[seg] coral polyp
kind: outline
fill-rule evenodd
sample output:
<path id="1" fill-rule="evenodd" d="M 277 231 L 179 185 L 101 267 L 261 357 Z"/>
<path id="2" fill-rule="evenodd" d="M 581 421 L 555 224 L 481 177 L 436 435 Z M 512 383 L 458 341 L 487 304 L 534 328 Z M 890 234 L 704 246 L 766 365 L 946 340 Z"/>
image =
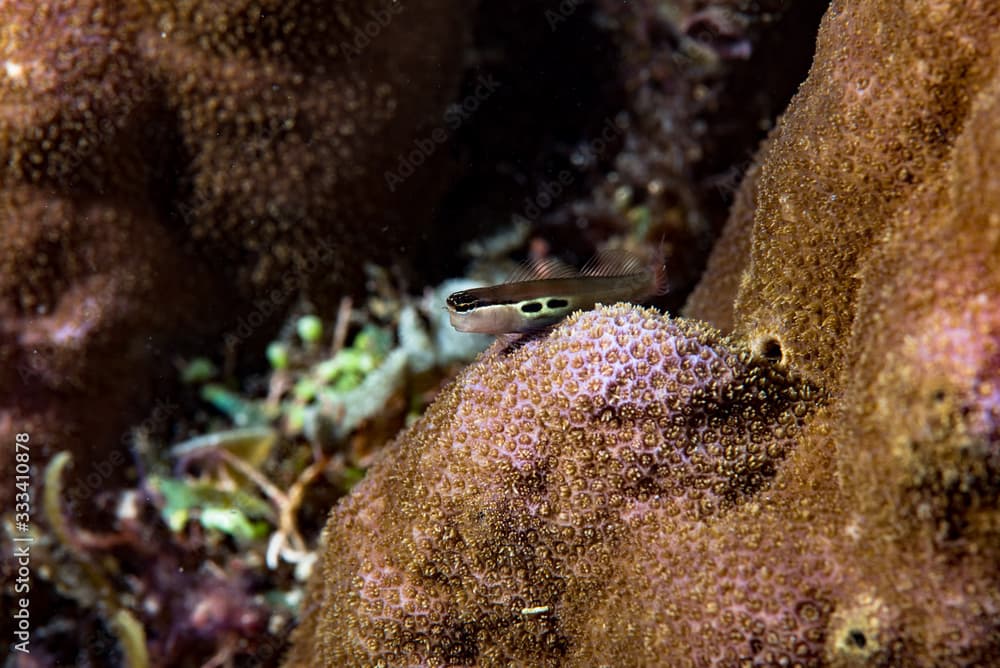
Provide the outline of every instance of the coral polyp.
<path id="1" fill-rule="evenodd" d="M 626 306 L 600 307 L 514 348 L 496 345 L 458 379 L 334 510 L 288 666 L 385 664 L 764 666 L 995 666 L 1000 652 L 1000 210 L 1000 5 L 994 2 L 955 4 L 833 1 L 823 21 L 812 71 L 745 178 L 725 230 L 681 319 Z"/>
<path id="2" fill-rule="evenodd" d="M 592 622 L 593 605 L 611 594 L 605 584 L 621 575 L 615 553 L 654 535 L 684 535 L 700 524 L 717 522 L 769 484 L 817 397 L 814 390 L 706 327 L 621 305 L 578 314 L 550 334 L 509 350 L 498 342 L 439 399 L 425 418 L 407 432 L 395 457 L 383 459 L 334 517 L 322 571 L 338 593 L 306 605 L 304 635 L 310 625 L 336 624 L 341 638 L 324 660 L 329 664 L 462 662 L 474 657 L 499 662 L 551 662 L 574 650 L 573 638 Z M 482 647 L 470 629 L 491 628 L 489 648 Z M 393 479 L 407 479 L 389 504 L 383 500 Z M 665 567 L 660 553 L 643 567 L 653 573 Z"/>

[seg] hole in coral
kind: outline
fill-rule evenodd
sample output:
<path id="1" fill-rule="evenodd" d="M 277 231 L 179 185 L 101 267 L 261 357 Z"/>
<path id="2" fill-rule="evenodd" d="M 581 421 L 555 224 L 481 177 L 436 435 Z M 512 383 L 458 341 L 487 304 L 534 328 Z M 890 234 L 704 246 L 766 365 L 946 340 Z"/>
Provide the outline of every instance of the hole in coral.
<path id="1" fill-rule="evenodd" d="M 855 629 L 848 632 L 848 642 L 852 645 L 862 650 L 867 644 L 867 640 L 864 632 Z"/>
<path id="2" fill-rule="evenodd" d="M 780 341 L 774 337 L 765 337 L 759 341 L 757 346 L 759 355 L 770 362 L 774 363 L 778 363 L 782 360 L 783 354 L 783 350 Z"/>

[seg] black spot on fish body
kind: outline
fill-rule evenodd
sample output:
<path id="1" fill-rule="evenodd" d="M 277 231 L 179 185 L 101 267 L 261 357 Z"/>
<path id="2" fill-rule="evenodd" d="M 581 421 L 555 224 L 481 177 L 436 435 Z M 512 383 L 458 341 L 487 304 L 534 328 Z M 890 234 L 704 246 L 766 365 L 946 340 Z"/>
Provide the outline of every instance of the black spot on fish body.
<path id="1" fill-rule="evenodd" d="M 543 307 L 541 303 L 536 301 L 531 302 L 527 302 L 521 305 L 520 310 L 525 313 L 537 313 L 541 311 Z"/>
<path id="2" fill-rule="evenodd" d="M 566 308 L 569 304 L 568 300 L 560 298 L 549 299 L 546 303 L 546 307 L 549 309 L 555 309 Z"/>

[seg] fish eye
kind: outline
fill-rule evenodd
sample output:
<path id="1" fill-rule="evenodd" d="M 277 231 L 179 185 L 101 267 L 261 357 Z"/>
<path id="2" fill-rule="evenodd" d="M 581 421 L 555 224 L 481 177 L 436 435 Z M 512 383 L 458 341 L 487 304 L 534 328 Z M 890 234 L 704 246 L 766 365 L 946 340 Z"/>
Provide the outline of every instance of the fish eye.
<path id="1" fill-rule="evenodd" d="M 521 305 L 520 310 L 525 313 L 539 313 L 542 309 L 542 303 L 535 301 L 533 302 L 527 302 Z"/>
<path id="2" fill-rule="evenodd" d="M 554 299 L 549 299 L 546 303 L 547 308 L 552 309 L 566 308 L 569 304 L 568 300 L 560 298 L 552 298 Z"/>

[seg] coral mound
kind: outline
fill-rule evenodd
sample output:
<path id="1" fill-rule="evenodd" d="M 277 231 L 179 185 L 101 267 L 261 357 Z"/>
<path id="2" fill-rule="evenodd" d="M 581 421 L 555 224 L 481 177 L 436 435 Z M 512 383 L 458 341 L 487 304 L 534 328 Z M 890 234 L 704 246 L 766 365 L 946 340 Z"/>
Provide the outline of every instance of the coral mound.
<path id="1" fill-rule="evenodd" d="M 745 180 L 723 236 L 681 320 L 619 305 L 578 316 L 544 337 L 509 350 L 498 344 L 467 371 L 370 471 L 368 479 L 334 511 L 289 665 L 439 664 L 809 666 L 995 666 L 1000 655 L 1000 254 L 1000 2 L 833 2 L 822 24 L 813 70 Z"/>
<path id="2" fill-rule="evenodd" d="M 620 575 L 619 555 L 658 536 L 684 536 L 700 525 L 719 521 L 770 482 L 814 398 L 814 391 L 742 349 L 732 348 L 716 331 L 624 305 L 576 315 L 549 335 L 509 349 L 497 343 L 438 400 L 426 417 L 404 436 L 397 452 L 374 468 L 352 497 L 335 511 L 321 570 L 325 586 L 314 589 L 299 636 L 322 639 L 322 658 L 329 665 L 496 662 L 551 663 L 577 650 L 577 638 L 603 616 L 598 604 L 609 595 L 608 582 Z M 314 650 L 301 643 L 293 661 L 307 666 Z M 673 578 L 688 577 L 681 558 Z"/>
<path id="3" fill-rule="evenodd" d="M 387 261 L 428 222 L 446 179 L 429 167 L 390 191 L 383 175 L 437 123 L 458 87 L 469 10 L 450 0 L 409 7 L 382 0 L 296 0 L 292 2 L 118 2 L 114 0 L 66 0 L 50 3 L 0 2 L 0 381 L 0 439 L 11 443 L 14 432 L 29 432 L 39 445 L 33 460 L 39 464 L 64 447 L 105 462 L 129 439 L 128 425 L 170 390 L 154 380 L 197 337 L 252 348 L 300 293 L 311 291 L 318 305 L 331 304 L 361 284 L 363 261 Z M 315 249 L 325 248 L 325 261 L 316 266 Z M 252 331 L 242 333 L 242 317 L 253 321 Z"/>

